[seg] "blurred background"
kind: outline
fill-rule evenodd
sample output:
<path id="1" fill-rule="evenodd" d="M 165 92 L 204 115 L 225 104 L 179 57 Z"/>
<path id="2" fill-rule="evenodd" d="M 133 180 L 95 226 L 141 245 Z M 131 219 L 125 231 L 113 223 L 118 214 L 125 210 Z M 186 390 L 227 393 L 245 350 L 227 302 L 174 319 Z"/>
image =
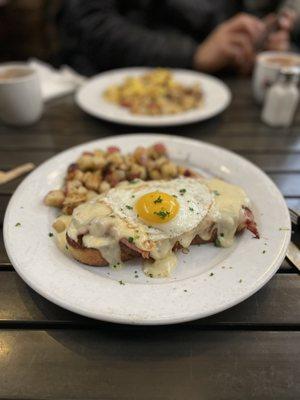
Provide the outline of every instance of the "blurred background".
<path id="1" fill-rule="evenodd" d="M 300 9 L 299 0 L 280 1 L 276 0 L 217 0 L 212 2 L 207 0 L 166 0 L 158 3 L 152 0 L 101 0 L 97 1 L 93 0 L 0 0 L 0 62 L 22 60 L 34 57 L 57 66 L 65 62 L 83 74 L 90 75 L 102 70 L 131 65 L 152 65 L 156 63 L 161 66 L 195 68 L 190 59 L 196 48 L 214 29 L 224 21 L 241 11 L 263 18 L 271 12 L 275 13 L 284 5 L 291 3 L 293 8 Z M 291 29 L 293 50 L 299 45 L 299 24 L 297 20 Z M 130 60 L 127 54 L 132 51 L 134 55 Z M 127 26 L 123 24 L 118 35 L 119 28 L 124 21 Z M 208 72 L 215 72 L 214 69 L 207 69 Z M 140 43 L 137 39 L 141 32 Z M 171 59 L 176 52 L 177 58 Z M 101 25 L 105 24 L 105 31 Z"/>
<path id="2" fill-rule="evenodd" d="M 61 0 L 0 0 L 0 61 L 25 60 L 30 57 L 36 57 L 43 60 L 55 62 L 56 56 L 58 49 L 58 38 L 55 20 L 58 11 L 61 5 Z"/>

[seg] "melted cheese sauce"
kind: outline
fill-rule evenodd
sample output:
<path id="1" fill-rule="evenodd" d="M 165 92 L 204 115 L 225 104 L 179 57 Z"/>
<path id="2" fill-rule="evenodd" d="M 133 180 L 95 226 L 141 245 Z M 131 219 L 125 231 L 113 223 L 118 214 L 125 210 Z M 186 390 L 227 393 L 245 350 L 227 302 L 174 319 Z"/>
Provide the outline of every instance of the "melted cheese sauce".
<path id="1" fill-rule="evenodd" d="M 215 195 L 215 208 L 217 212 L 215 217 L 215 221 L 217 226 L 217 236 L 218 244 L 222 247 L 230 247 L 233 243 L 236 231 L 243 219 L 243 206 L 250 206 L 250 200 L 248 199 L 244 190 L 237 186 L 225 182 L 218 179 L 213 179 L 206 182 L 206 184 Z"/>
<path id="2" fill-rule="evenodd" d="M 113 214 L 111 209 L 100 196 L 87 203 L 81 205 L 74 210 L 72 219 L 68 216 L 62 216 L 58 218 L 65 218 L 66 230 L 56 234 L 59 247 L 65 249 L 65 241 L 66 231 L 73 240 L 77 241 L 78 236 L 82 235 L 82 242 L 85 247 L 98 249 L 110 265 L 121 264 L 120 239 L 126 239 L 140 250 L 149 251 L 154 262 L 144 261 L 143 270 L 146 275 L 153 277 L 168 277 L 177 264 L 177 258 L 172 249 L 177 241 L 184 248 L 188 248 L 195 236 L 199 235 L 202 240 L 210 240 L 213 232 L 217 231 L 217 244 L 222 247 L 232 246 L 237 228 L 243 220 L 243 206 L 249 206 L 249 200 L 244 192 L 240 187 L 226 183 L 218 179 L 202 180 L 214 195 L 214 200 L 207 214 L 196 228 L 175 238 L 162 240 L 154 242 L 143 229 L 143 223 L 131 223 Z"/>
<path id="3" fill-rule="evenodd" d="M 60 250 L 66 253 L 68 253 L 68 248 L 66 238 L 66 233 L 71 221 L 72 216 L 66 215 L 62 215 L 57 218 L 56 219 L 53 224 L 55 241 Z"/>
<path id="4" fill-rule="evenodd" d="M 166 257 L 162 259 L 158 259 L 153 262 L 148 261 L 144 261 L 142 269 L 145 274 L 146 275 L 152 278 L 162 278 L 170 276 L 177 264 L 177 259 L 176 255 L 172 252 L 170 252 Z"/>

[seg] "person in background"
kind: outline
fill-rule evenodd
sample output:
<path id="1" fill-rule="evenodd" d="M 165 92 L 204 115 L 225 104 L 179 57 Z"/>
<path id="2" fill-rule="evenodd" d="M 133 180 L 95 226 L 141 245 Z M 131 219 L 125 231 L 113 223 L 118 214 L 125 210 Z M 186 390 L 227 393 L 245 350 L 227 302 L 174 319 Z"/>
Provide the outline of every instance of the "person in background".
<path id="1" fill-rule="evenodd" d="M 227 69 L 242 73 L 249 73 L 253 66 L 256 53 L 262 50 L 288 50 L 290 46 L 290 34 L 295 21 L 295 12 L 290 7 L 276 15 L 281 2 L 274 0 L 246 0 L 242 1 L 216 0 L 127 0 L 65 0 L 58 16 L 58 22 L 61 44 L 61 62 L 69 64 L 79 72 L 88 75 L 109 69 L 132 66 L 153 66 L 187 68 L 213 73 Z"/>

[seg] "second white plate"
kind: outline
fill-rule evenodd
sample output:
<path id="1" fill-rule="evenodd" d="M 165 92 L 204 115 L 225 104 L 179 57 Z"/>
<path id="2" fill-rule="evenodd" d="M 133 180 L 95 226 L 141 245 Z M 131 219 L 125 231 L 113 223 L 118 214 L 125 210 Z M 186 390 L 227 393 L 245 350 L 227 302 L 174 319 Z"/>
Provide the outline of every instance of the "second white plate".
<path id="1" fill-rule="evenodd" d="M 113 122 L 131 125 L 146 126 L 166 126 L 187 124 L 207 119 L 212 117 L 222 112 L 229 104 L 231 100 L 231 93 L 228 87 L 220 80 L 209 75 L 193 71 L 176 69 L 172 70 L 175 79 L 185 85 L 200 84 L 204 94 L 204 101 L 202 107 L 179 114 L 160 116 L 148 116 L 132 114 L 126 108 L 110 103 L 103 98 L 103 92 L 111 85 L 120 84 L 129 76 L 141 75 L 150 70 L 149 68 L 126 68 L 104 72 L 88 80 L 79 90 L 76 95 L 76 102 L 84 111 L 93 116 Z"/>

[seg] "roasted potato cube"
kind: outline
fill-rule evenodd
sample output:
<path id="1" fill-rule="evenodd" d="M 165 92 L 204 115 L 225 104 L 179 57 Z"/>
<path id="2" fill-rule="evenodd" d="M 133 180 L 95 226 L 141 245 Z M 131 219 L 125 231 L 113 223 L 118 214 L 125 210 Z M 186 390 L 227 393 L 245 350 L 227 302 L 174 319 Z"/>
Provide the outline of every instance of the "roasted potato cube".
<path id="1" fill-rule="evenodd" d="M 56 207 L 61 208 L 65 199 L 65 195 L 63 191 L 61 190 L 53 190 L 49 192 L 44 199 L 44 204 L 48 206 Z"/>
<path id="2" fill-rule="evenodd" d="M 177 175 L 177 167 L 174 163 L 170 162 L 164 163 L 161 167 L 162 178 L 165 179 L 175 178 Z"/>
<path id="3" fill-rule="evenodd" d="M 52 226 L 55 230 L 57 233 L 61 233 L 62 232 L 66 229 L 66 225 L 65 224 L 61 219 L 56 219 L 58 220 L 55 220 L 53 224 L 52 225 Z"/>
<path id="4" fill-rule="evenodd" d="M 99 186 L 98 189 L 99 192 L 102 193 L 107 191 L 111 188 L 110 184 L 106 181 L 102 181 Z"/>

